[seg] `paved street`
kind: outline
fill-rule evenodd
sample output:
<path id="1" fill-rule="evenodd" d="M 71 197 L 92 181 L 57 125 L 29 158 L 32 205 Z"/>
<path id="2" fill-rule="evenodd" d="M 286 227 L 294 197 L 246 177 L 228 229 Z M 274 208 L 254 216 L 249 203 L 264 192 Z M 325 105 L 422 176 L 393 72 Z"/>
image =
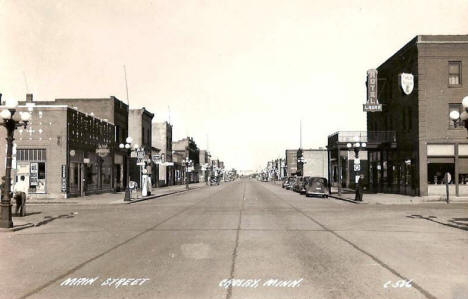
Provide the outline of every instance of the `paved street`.
<path id="1" fill-rule="evenodd" d="M 0 233 L 0 298 L 468 298 L 468 231 L 447 226 L 422 218 L 431 216 L 440 217 L 468 218 L 468 204 L 461 203 L 448 205 L 437 203 L 410 205 L 357 205 L 334 199 L 307 198 L 273 184 L 244 179 L 218 186 L 202 188 L 128 205 L 30 205 L 27 212 L 62 214 L 70 216 L 57 219 L 44 225 L 15 232 Z M 400 280 L 410 280 L 408 287 L 394 284 Z"/>

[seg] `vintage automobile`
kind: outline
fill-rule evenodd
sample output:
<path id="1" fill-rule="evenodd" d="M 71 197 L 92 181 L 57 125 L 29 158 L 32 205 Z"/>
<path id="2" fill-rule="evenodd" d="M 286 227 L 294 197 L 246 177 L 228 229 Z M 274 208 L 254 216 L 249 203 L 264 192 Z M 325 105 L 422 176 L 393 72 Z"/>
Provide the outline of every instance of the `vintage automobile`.
<path id="1" fill-rule="evenodd" d="M 304 178 L 302 177 L 297 177 L 297 178 L 293 187 L 293 191 L 298 192 L 298 193 L 305 192 L 304 185 Z"/>
<path id="2" fill-rule="evenodd" d="M 289 186 L 291 177 L 287 177 L 283 179 L 282 184 L 282 188 L 288 189 L 286 188 Z"/>
<path id="3" fill-rule="evenodd" d="M 288 185 L 286 187 L 287 190 L 293 190 L 293 187 L 296 181 L 296 178 L 294 177 L 289 177 Z"/>
<path id="4" fill-rule="evenodd" d="M 328 192 L 328 188 L 327 179 L 322 177 L 309 177 L 306 183 L 306 188 L 305 194 L 307 197 L 312 196 L 318 196 L 320 197 L 327 198 L 329 193 Z"/>

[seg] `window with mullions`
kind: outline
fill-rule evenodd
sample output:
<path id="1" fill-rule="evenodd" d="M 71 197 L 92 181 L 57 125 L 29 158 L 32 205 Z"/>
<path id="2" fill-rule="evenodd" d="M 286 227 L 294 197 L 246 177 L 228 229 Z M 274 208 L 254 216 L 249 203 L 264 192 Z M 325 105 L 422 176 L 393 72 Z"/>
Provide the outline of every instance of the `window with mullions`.
<path id="1" fill-rule="evenodd" d="M 462 106 L 459 104 L 449 104 L 448 118 L 449 124 L 449 129 L 456 129 L 454 122 L 450 118 L 450 114 L 452 111 L 456 111 L 460 113 L 462 112 Z M 464 121 L 457 127 L 458 128 L 463 128 L 464 126 Z"/>
<path id="2" fill-rule="evenodd" d="M 461 78 L 461 62 L 459 61 L 450 61 L 448 67 L 448 82 L 449 86 L 458 86 L 462 85 Z"/>
<path id="3" fill-rule="evenodd" d="M 17 149 L 16 157 L 17 161 L 46 161 L 46 150 L 44 149 Z"/>

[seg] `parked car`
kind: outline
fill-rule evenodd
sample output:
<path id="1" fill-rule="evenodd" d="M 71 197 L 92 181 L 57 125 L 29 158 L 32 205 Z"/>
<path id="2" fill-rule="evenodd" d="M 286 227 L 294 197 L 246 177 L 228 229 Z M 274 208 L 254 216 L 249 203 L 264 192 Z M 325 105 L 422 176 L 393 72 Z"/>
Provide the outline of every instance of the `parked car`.
<path id="1" fill-rule="evenodd" d="M 287 188 L 290 182 L 291 177 L 286 177 L 285 179 L 284 177 L 282 184 L 282 188 L 288 189 Z"/>
<path id="2" fill-rule="evenodd" d="M 306 185 L 308 181 L 311 178 L 307 176 L 302 178 L 302 182 L 300 186 L 299 187 L 299 191 L 297 191 L 301 194 L 305 194 L 306 192 Z"/>
<path id="3" fill-rule="evenodd" d="M 301 193 L 300 192 L 302 191 L 303 187 L 304 180 L 303 177 L 297 177 L 295 183 L 293 187 L 293 191 Z"/>
<path id="4" fill-rule="evenodd" d="M 296 181 L 296 178 L 294 177 L 290 177 L 289 180 L 288 185 L 286 187 L 287 190 L 293 190 L 294 185 Z"/>
<path id="5" fill-rule="evenodd" d="M 327 179 L 322 177 L 309 177 L 306 183 L 306 189 L 305 193 L 307 197 L 312 196 L 319 196 L 325 198 L 329 197 L 328 196 L 328 186 Z"/>

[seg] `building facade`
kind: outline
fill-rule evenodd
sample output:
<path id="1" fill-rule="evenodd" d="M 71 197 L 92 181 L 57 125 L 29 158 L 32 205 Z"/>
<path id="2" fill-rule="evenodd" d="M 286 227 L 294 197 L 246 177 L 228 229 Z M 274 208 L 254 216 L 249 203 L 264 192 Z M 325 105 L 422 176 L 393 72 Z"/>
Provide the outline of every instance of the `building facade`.
<path id="1" fill-rule="evenodd" d="M 132 137 L 134 145 L 138 145 L 139 149 L 144 153 L 143 157 L 138 157 L 136 152 L 133 152 L 129 162 L 130 170 L 130 180 L 136 182 L 140 187 L 143 173 L 143 169 L 146 169 L 148 175 L 151 177 L 153 186 L 157 185 L 159 169 L 157 164 L 153 163 L 152 159 L 152 155 L 158 153 L 158 149 L 152 147 L 152 120 L 155 115 L 144 108 L 137 109 L 130 109 L 128 118 L 129 130 L 129 136 Z"/>
<path id="2" fill-rule="evenodd" d="M 318 177 L 328 177 L 328 161 L 327 150 L 323 149 L 302 149 L 302 155 L 305 161 L 303 165 L 303 176 Z"/>
<path id="3" fill-rule="evenodd" d="M 210 163 L 211 165 L 210 159 L 210 155 L 208 151 L 206 150 L 200 150 L 199 153 L 199 162 L 201 166 L 200 176 L 199 181 L 204 182 L 205 182 L 208 180 L 210 169 Z"/>
<path id="4" fill-rule="evenodd" d="M 90 115 L 82 113 L 65 105 L 52 105 L 36 105 L 27 129 L 20 128 L 15 131 L 14 140 L 12 182 L 17 182 L 20 176 L 25 176 L 26 181 L 29 185 L 30 196 L 38 198 L 65 198 L 107 192 L 111 192 L 115 189 L 112 170 L 114 155 L 113 151 L 114 143 L 115 126 L 111 123 Z M 5 167 L 6 151 L 2 150 L 0 154 L 0 175 L 4 177 Z M 4 138 L 6 133 L 0 129 L 0 138 Z M 26 110 L 25 106 L 19 106 L 18 110 Z M 27 100 L 32 102 L 32 95 Z"/>
<path id="5" fill-rule="evenodd" d="M 173 163 L 172 152 L 172 125 L 167 122 L 157 122 L 152 124 L 153 129 L 152 132 L 152 141 L 153 147 L 160 149 L 160 153 L 162 162 L 169 165 L 163 165 L 165 164 L 159 166 L 159 185 L 162 186 L 174 185 L 175 170 L 173 165 L 170 165 Z"/>
<path id="6" fill-rule="evenodd" d="M 46 105 L 66 105 L 88 115 L 96 117 L 104 121 L 108 121 L 113 124 L 115 128 L 115 132 L 113 148 L 111 149 L 114 158 L 112 172 L 113 170 L 113 183 L 115 191 L 124 191 L 126 184 L 127 173 L 126 164 L 127 154 L 125 149 L 120 149 L 119 144 L 124 143 L 128 135 L 128 121 L 129 109 L 128 105 L 124 103 L 114 96 L 110 96 L 109 98 L 59 98 L 54 101 L 42 102 L 37 102 Z"/>
<path id="7" fill-rule="evenodd" d="M 380 153 L 369 153 L 369 185 L 377 191 L 425 196 L 442 194 L 446 191 L 442 183 L 444 174 L 448 172 L 451 176 L 450 188 L 453 193 L 468 194 L 468 189 L 465 184 L 468 178 L 468 149 L 467 132 L 463 126 L 456 127 L 449 117 L 449 113 L 454 110 L 461 111 L 461 101 L 468 93 L 468 83 L 463 75 L 468 73 L 468 35 L 418 35 L 377 68 L 378 74 L 378 98 L 383 107 L 382 112 L 367 112 L 367 131 L 396 131 L 397 149 L 385 149 Z M 404 78 L 401 74 L 407 74 Z"/>
<path id="8" fill-rule="evenodd" d="M 199 153 L 200 151 L 197 146 L 195 142 L 192 137 L 189 137 L 173 142 L 173 151 L 183 158 L 182 161 L 177 162 L 182 163 L 187 158 L 192 161 L 192 167 L 189 167 L 189 171 L 188 175 L 190 183 L 194 183 L 199 182 L 200 163 L 199 162 L 200 155 Z"/>
<path id="9" fill-rule="evenodd" d="M 286 159 L 285 158 L 286 170 L 286 175 L 288 176 L 292 176 L 296 174 L 298 169 L 297 168 L 297 149 L 291 149 L 285 151 L 285 155 Z"/>

